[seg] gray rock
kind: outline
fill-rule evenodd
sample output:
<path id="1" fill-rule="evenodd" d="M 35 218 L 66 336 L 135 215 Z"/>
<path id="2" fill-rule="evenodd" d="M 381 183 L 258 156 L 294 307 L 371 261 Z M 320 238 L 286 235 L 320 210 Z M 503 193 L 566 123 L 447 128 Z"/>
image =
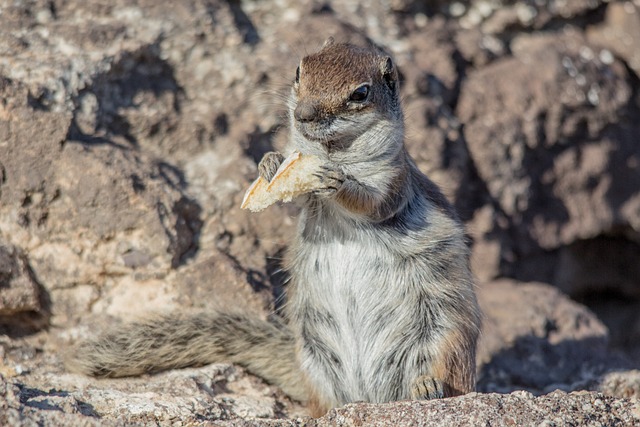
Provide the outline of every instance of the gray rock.
<path id="1" fill-rule="evenodd" d="M 315 426 L 354 426 L 358 425 L 377 426 L 459 426 L 463 425 L 520 426 L 622 425 L 629 426 L 640 425 L 639 402 L 613 398 L 597 393 L 580 392 L 567 394 L 558 391 L 537 398 L 526 392 L 515 392 L 507 395 L 495 394 L 470 394 L 460 397 L 441 400 L 404 402 L 382 405 L 374 405 L 361 403 L 348 405 L 343 408 L 333 410 L 326 416 L 309 424 Z"/>

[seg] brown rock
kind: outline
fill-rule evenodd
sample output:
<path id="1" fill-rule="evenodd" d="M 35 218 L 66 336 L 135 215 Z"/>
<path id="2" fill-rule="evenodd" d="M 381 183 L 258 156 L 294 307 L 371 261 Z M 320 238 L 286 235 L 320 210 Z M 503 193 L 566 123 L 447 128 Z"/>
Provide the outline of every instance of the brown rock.
<path id="1" fill-rule="evenodd" d="M 36 280 L 25 255 L 19 248 L 12 246 L 0 245 L 0 328 L 6 332 L 7 327 L 14 333 L 32 331 L 46 325 L 50 314 L 47 297 L 39 284 Z"/>
<path id="2" fill-rule="evenodd" d="M 505 55 L 506 51 L 505 43 L 499 38 L 494 35 L 484 33 L 478 27 L 456 32 L 455 39 L 456 45 L 464 59 L 472 64 L 474 67 L 479 68 L 500 57 Z"/>
<path id="3" fill-rule="evenodd" d="M 640 370 L 625 370 L 627 371 L 615 372 L 611 372 L 606 374 L 600 379 L 598 387 L 602 392 L 608 395 L 626 398 L 634 398 L 637 400 L 640 396 Z"/>
<path id="4" fill-rule="evenodd" d="M 463 28 L 469 28 L 480 27 L 484 33 L 506 33 L 526 29 L 541 29 L 555 21 L 580 21 L 584 16 L 598 9 L 607 0 L 576 0 L 572 1 L 556 0 L 541 2 L 514 1 L 510 2 L 492 2 L 480 0 L 465 2 L 446 2 L 448 7 L 443 7 L 447 12 L 459 18 L 460 24 Z"/>
<path id="5" fill-rule="evenodd" d="M 587 37 L 590 42 L 596 45 L 602 46 L 610 50 L 624 60 L 636 75 L 640 77 L 640 46 L 638 42 L 640 39 L 640 7 L 632 2 L 612 2 L 607 6 L 605 19 L 604 23 L 590 28 L 587 32 Z"/>
<path id="6" fill-rule="evenodd" d="M 57 386 L 48 392 L 37 387 L 17 386 L 0 378 L 0 422 L 7 425 L 53 424 L 63 422 L 67 425 L 126 425 L 142 423 L 202 423 L 206 425 L 279 426 L 307 425 L 318 426 L 333 425 L 412 426 L 431 425 L 435 422 L 439 425 L 537 425 L 546 420 L 560 426 L 581 424 L 588 421 L 600 425 L 640 425 L 640 410 L 637 400 L 612 397 L 594 392 L 574 392 L 569 394 L 559 391 L 537 397 L 527 392 L 519 391 L 508 394 L 486 394 L 474 393 L 454 398 L 426 401 L 406 401 L 383 404 L 354 403 L 333 410 L 319 419 L 274 419 L 275 412 L 289 406 L 288 402 L 275 400 L 269 389 L 247 380 L 242 373 L 223 365 L 214 365 L 206 368 L 182 370 L 158 375 L 149 379 L 124 380 L 82 381 L 69 375 L 50 375 L 39 382 Z M 68 389 L 69 384 L 79 389 Z M 242 393 L 241 397 L 230 392 Z"/>
<path id="7" fill-rule="evenodd" d="M 454 201 L 464 219 L 472 209 L 473 202 L 465 196 L 474 191 L 473 184 L 470 184 L 468 164 L 469 154 L 463 139 L 461 124 L 452 111 L 458 94 L 460 79 L 456 48 L 453 42 L 454 34 L 449 25 L 442 18 L 433 18 L 424 29 L 409 36 L 407 41 L 410 47 L 400 57 L 399 63 L 404 74 L 404 105 L 406 117 L 407 139 L 407 148 L 421 170 L 440 186 L 448 197 Z"/>
<path id="8" fill-rule="evenodd" d="M 42 308 L 40 302 L 38 285 L 35 281 L 24 256 L 18 249 L 14 247 L 0 246 L 0 316 L 7 316 L 26 311 L 38 311 Z"/>
<path id="9" fill-rule="evenodd" d="M 567 391 L 584 389 L 601 390 L 612 396 L 631 397 L 640 395 L 636 372 L 626 370 L 628 365 L 607 352 L 607 330 L 590 311 L 570 300 L 553 287 L 534 283 L 518 283 L 505 280 L 481 286 L 479 294 L 480 302 L 486 316 L 478 357 L 480 373 L 478 387 L 482 391 L 508 392 L 525 389 L 538 394 L 561 388 Z M 65 391 L 54 395 L 40 391 L 35 394 L 39 398 L 31 403 L 46 401 L 71 413 L 78 401 L 105 422 L 164 422 L 177 418 L 182 421 L 232 419 L 231 425 L 242 422 L 239 418 L 256 417 L 262 423 L 280 415 L 293 417 L 306 414 L 304 410 L 284 397 L 280 392 L 238 368 L 227 365 L 211 365 L 204 368 L 176 370 L 142 378 L 99 380 L 61 372 L 58 361 L 53 358 L 44 365 L 34 360 L 22 367 L 31 373 L 21 381 L 34 390 L 58 390 Z M 394 418 L 394 411 L 404 411 L 413 417 L 413 407 L 429 412 L 442 410 L 445 417 L 468 413 L 453 410 L 458 406 L 445 401 L 427 408 L 423 403 L 406 403 L 358 406 L 358 414 L 374 423 Z M 493 395 L 471 395 L 466 402 L 484 402 L 470 413 L 478 414 L 485 410 L 487 416 L 506 402 L 516 404 L 507 397 L 505 402 Z M 195 282 L 190 292 L 199 300 L 208 298 L 195 284 L 200 282 L 190 272 L 184 277 L 185 282 Z M 336 416 L 351 416 L 353 409 L 343 409 L 317 421 L 321 425 L 336 422 Z M 519 392 L 528 403 L 537 407 L 540 403 L 527 393 Z M 212 304 L 211 302 L 193 301 L 188 305 Z M 571 405 L 571 397 L 558 404 Z M 542 404 L 538 412 L 541 417 L 545 410 Z M 621 368 L 618 372 L 608 372 L 615 367 Z M 223 300 L 233 297 L 222 295 Z M 620 408 L 627 404 L 618 402 Z"/>
<path id="10" fill-rule="evenodd" d="M 618 228 L 635 227 L 639 211 L 627 207 L 634 203 L 640 187 L 640 174 L 635 172 L 635 160 L 640 154 L 634 140 L 635 125 L 619 123 L 619 116 L 624 115 L 631 96 L 631 89 L 625 69 L 619 62 L 605 63 L 595 56 L 593 48 L 579 35 L 570 33 L 559 37 L 543 36 L 521 36 L 511 43 L 515 57 L 498 61 L 476 72 L 471 73 L 463 85 L 457 111 L 464 126 L 464 134 L 472 161 L 490 196 L 495 202 L 492 222 L 471 223 L 471 229 L 483 240 L 498 242 L 503 246 L 500 252 L 502 274 L 526 278 L 537 277 L 552 282 L 554 274 L 539 262 L 528 267 L 519 263 L 578 240 L 591 238 Z M 485 280 L 492 273 L 479 270 L 478 275 Z"/>
<path id="11" fill-rule="evenodd" d="M 539 283 L 518 283 L 507 279 L 481 285 L 478 296 L 480 304 L 485 316 L 478 354 L 479 377 L 478 390 L 489 392 L 507 392 L 523 389 L 536 393 L 548 392 L 558 388 L 569 391 L 587 388 L 597 389 L 598 385 L 594 381 L 613 368 L 628 369 L 629 363 L 609 353 L 607 346 L 608 330 L 591 311 L 571 300 L 553 287 Z"/>

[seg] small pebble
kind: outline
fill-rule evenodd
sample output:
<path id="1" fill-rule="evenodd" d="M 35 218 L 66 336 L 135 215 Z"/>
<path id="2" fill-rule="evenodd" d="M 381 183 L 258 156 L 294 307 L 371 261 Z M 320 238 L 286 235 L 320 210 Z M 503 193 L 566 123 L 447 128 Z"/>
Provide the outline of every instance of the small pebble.
<path id="1" fill-rule="evenodd" d="M 614 58 L 612 53 L 608 50 L 606 49 L 602 49 L 599 54 L 599 58 L 601 62 L 608 65 L 613 63 Z"/>

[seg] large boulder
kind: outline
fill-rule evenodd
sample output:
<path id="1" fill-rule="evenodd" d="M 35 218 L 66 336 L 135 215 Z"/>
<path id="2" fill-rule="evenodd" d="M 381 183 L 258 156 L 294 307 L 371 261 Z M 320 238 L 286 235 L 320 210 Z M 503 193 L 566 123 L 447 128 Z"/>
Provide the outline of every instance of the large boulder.
<path id="1" fill-rule="evenodd" d="M 470 226 L 479 236 L 476 252 L 481 260 L 484 246 L 500 245 L 499 256 L 492 259 L 495 264 L 481 262 L 476 264 L 478 274 L 484 278 L 501 275 L 552 282 L 564 266 L 552 261 L 544 262 L 548 253 L 578 242 L 626 230 L 637 235 L 640 215 L 640 176 L 637 172 L 640 148 L 634 139 L 640 129 L 637 123 L 630 119 L 636 112 L 633 102 L 633 89 L 625 66 L 607 53 L 592 46 L 578 32 L 568 32 L 557 37 L 549 35 L 522 35 L 511 43 L 513 57 L 501 59 L 470 74 L 463 84 L 456 114 L 464 124 L 464 133 L 471 159 L 480 178 L 485 184 L 491 203 L 478 211 Z"/>

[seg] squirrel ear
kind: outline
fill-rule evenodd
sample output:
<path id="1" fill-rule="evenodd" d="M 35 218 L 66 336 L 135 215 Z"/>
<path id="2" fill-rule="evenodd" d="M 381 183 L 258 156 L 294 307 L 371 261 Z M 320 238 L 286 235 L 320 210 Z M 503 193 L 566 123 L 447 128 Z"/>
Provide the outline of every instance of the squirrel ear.
<path id="1" fill-rule="evenodd" d="M 325 41 L 322 46 L 322 50 L 323 49 L 332 45 L 335 43 L 335 39 L 331 36 L 329 36 Z"/>
<path id="2" fill-rule="evenodd" d="M 395 90 L 396 86 L 396 83 L 398 79 L 397 72 L 394 64 L 391 58 L 387 56 L 383 58 L 380 64 L 382 76 L 385 81 L 391 90 Z"/>

